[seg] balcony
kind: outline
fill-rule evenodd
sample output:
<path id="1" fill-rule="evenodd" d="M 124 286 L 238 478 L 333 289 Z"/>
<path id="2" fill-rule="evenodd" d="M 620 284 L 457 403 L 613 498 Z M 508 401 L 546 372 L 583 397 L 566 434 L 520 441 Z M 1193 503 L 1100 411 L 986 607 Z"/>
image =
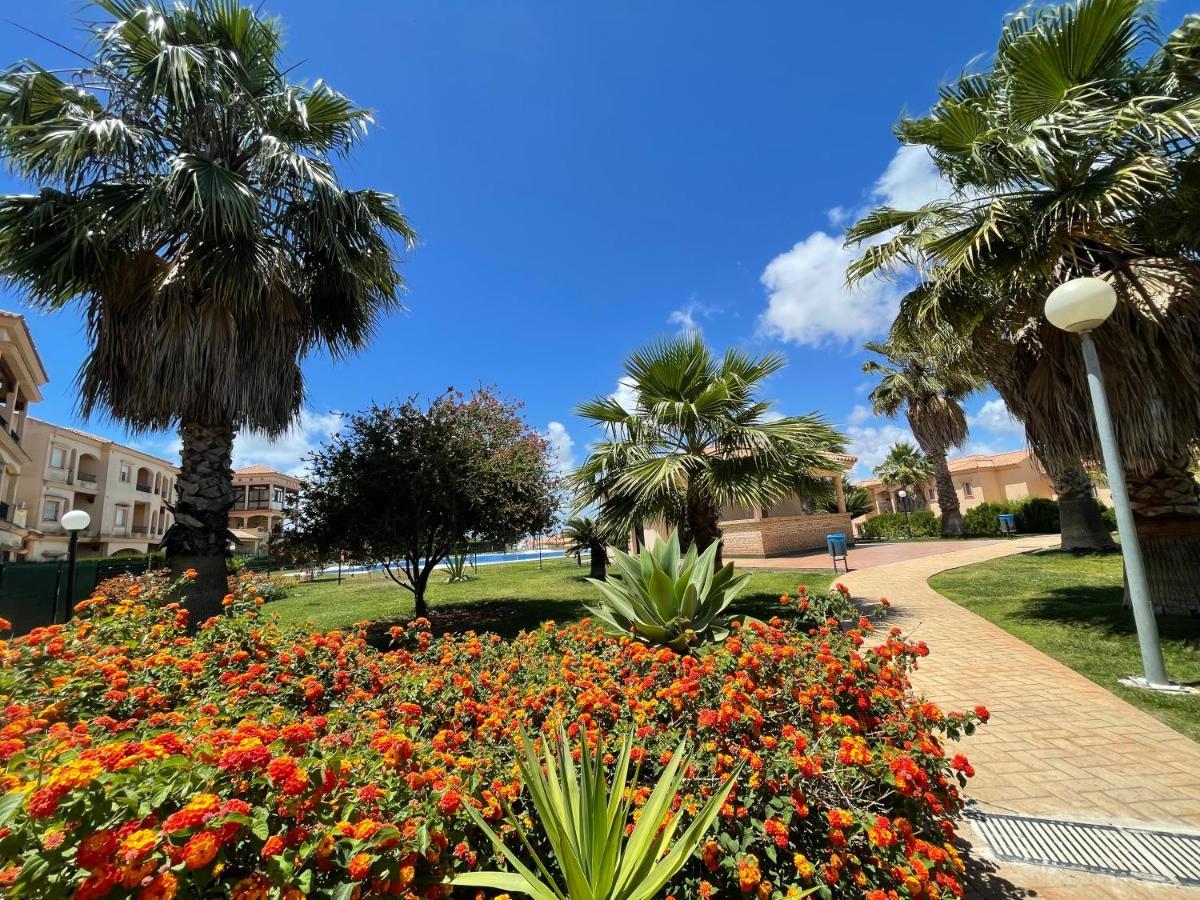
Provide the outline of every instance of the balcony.
<path id="1" fill-rule="evenodd" d="M 149 534 L 149 529 L 145 526 L 135 526 L 130 530 L 133 537 L 147 537 Z"/>
<path id="2" fill-rule="evenodd" d="M 79 471 L 76 476 L 79 483 L 95 486 L 98 482 L 98 476 L 94 473 Z"/>
<path id="3" fill-rule="evenodd" d="M 138 483 L 136 487 L 137 492 L 152 494 L 154 493 L 152 485 L 148 484 Z"/>

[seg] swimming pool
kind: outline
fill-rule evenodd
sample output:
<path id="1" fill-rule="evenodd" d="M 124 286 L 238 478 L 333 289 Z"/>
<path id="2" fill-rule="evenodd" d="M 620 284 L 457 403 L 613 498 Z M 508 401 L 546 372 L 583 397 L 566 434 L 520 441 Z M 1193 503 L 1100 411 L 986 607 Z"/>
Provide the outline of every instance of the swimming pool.
<path id="1" fill-rule="evenodd" d="M 511 551 L 482 553 L 472 556 L 471 561 L 480 566 L 496 564 L 529 561 L 536 561 L 540 556 L 543 560 L 558 559 L 564 558 L 561 548 L 545 548 L 541 551 L 535 550 Z M 341 569 L 342 574 L 350 574 L 381 570 L 383 565 L 371 566 L 346 566 Z M 335 565 L 324 568 L 323 572 L 330 573 L 335 573 L 339 570 Z M 588 552 L 584 551 L 583 556 L 589 556 Z"/>

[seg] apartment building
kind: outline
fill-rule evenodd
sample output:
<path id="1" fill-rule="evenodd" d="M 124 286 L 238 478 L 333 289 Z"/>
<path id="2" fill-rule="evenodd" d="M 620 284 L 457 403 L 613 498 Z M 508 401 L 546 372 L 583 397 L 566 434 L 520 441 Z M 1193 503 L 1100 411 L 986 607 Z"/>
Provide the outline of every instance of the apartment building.
<path id="1" fill-rule="evenodd" d="M 976 454 L 950 459 L 948 464 L 961 510 L 965 511 L 984 502 L 1000 502 L 1021 500 L 1027 498 L 1057 498 L 1052 483 L 1035 455 L 1028 448 L 992 455 Z M 859 483 L 872 496 L 873 508 L 867 516 L 889 512 L 900 512 L 905 509 L 898 496 L 899 485 L 885 485 L 876 477 Z M 905 499 L 909 510 L 928 509 L 935 515 L 941 515 L 935 481 L 920 486 L 921 497 Z M 1097 496 L 1103 504 L 1111 505 L 1111 496 L 1106 488 L 1097 488 Z"/>
<path id="2" fill-rule="evenodd" d="M 174 519 L 167 505 L 173 502 L 178 467 L 164 459 L 76 429 L 60 426 L 31 417 L 26 424 L 23 445 L 32 460 L 19 477 L 17 497 L 26 510 L 25 559 L 36 561 L 58 558 L 66 554 L 68 537 L 59 522 L 66 511 L 81 508 L 91 516 L 91 526 L 80 535 L 79 554 L 86 556 L 109 556 L 147 553 L 156 547 Z"/>
<path id="3" fill-rule="evenodd" d="M 21 503 L 19 487 L 21 477 L 35 465 L 24 444 L 29 404 L 42 400 L 41 387 L 49 381 L 23 316 L 0 310 L 0 562 L 23 558 L 28 534 L 27 522 L 28 510 Z"/>
<path id="4" fill-rule="evenodd" d="M 236 541 L 236 552 L 254 555 L 265 553 L 271 536 L 281 530 L 284 523 L 285 511 L 293 505 L 301 485 L 298 478 L 261 465 L 253 465 L 234 470 L 233 479 L 235 502 L 229 518 L 229 528 Z"/>

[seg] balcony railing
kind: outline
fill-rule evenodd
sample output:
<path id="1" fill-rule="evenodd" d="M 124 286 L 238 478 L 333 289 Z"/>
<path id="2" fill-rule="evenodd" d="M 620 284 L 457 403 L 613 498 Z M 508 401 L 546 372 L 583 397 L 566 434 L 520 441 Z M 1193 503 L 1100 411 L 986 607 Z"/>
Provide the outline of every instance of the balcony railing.
<path id="1" fill-rule="evenodd" d="M 138 492 L 149 493 L 153 493 L 153 487 L 149 484 L 142 484 L 140 483 L 136 485 L 136 489 Z"/>
<path id="2" fill-rule="evenodd" d="M 98 483 L 98 477 L 96 474 L 83 472 L 82 471 L 77 473 L 76 477 L 79 482 L 94 485 Z"/>
<path id="3" fill-rule="evenodd" d="M 149 532 L 148 528 L 144 526 L 134 526 L 132 529 L 132 536 L 148 536 Z"/>

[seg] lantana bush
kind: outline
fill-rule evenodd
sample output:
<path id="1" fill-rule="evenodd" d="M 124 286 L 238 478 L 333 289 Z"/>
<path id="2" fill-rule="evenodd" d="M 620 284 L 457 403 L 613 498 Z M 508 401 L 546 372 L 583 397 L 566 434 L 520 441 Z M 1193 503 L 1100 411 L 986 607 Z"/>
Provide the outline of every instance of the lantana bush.
<path id="1" fill-rule="evenodd" d="M 908 673 L 928 649 L 893 630 L 880 633 L 868 619 L 841 623 L 804 595 L 782 598 L 778 617 L 736 628 L 726 641 L 687 654 L 604 633 L 590 621 L 564 627 L 549 622 L 508 642 L 495 635 L 436 636 L 424 620 L 393 630 L 391 651 L 374 650 L 361 631 L 318 633 L 273 622 L 249 578 L 237 581 L 223 615 L 192 629 L 164 579 L 148 575 L 105 585 L 68 623 L 0 643 L 0 756 L 5 766 L 0 809 L 0 891 L 11 897 L 328 897 L 480 898 L 495 895 L 448 882 L 462 873 L 506 866 L 466 809 L 473 808 L 512 847 L 519 848 L 505 806 L 522 815 L 534 852 L 550 857 L 519 775 L 520 735 L 565 734 L 594 748 L 631 733 L 640 770 L 630 824 L 681 743 L 690 748 L 686 776 L 672 806 L 690 820 L 733 771 L 738 774 L 714 826 L 662 895 L 676 897 L 936 898 L 961 895 L 962 864 L 951 842 L 970 763 L 945 750 L 945 741 L 972 732 L 987 710 L 952 714 L 912 695 Z"/>

